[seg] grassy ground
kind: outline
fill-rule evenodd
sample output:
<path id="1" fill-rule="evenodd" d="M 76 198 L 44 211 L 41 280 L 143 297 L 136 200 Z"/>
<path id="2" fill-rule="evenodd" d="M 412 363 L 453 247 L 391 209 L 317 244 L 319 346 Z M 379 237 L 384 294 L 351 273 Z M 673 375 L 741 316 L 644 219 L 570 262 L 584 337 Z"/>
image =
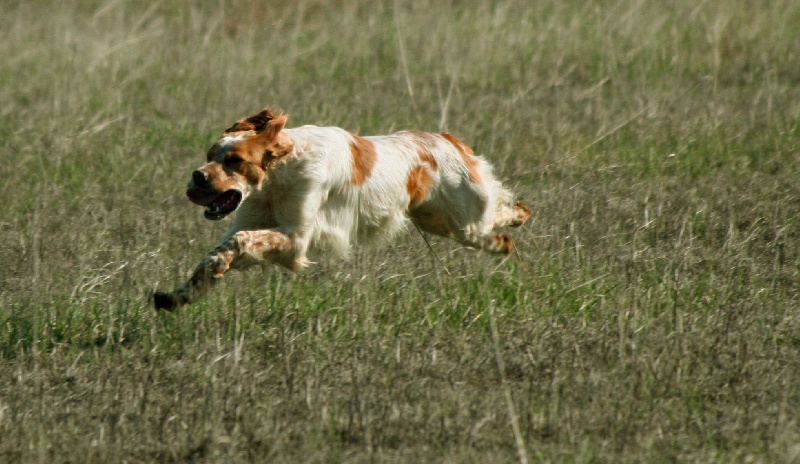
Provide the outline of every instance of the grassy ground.
<path id="1" fill-rule="evenodd" d="M 526 456 L 532 462 L 791 462 L 800 460 L 800 230 L 800 40 L 800 3 L 791 0 L 586 2 L 549 0 L 346 2 L 167 2 L 3 1 L 0 34 L 0 199 L 5 211 L 0 222 L 0 462 L 268 461 L 273 462 L 512 462 Z M 365 135 L 407 128 L 451 132 L 473 145 L 535 210 L 533 223 L 514 235 L 522 259 L 500 260 L 432 238 L 432 245 L 452 275 L 447 275 L 414 230 L 398 242 L 360 251 L 348 262 L 323 261 L 300 277 L 277 271 L 231 274 L 205 301 L 172 314 L 157 314 L 148 306 L 147 292 L 179 284 L 228 225 L 208 222 L 182 195 L 189 173 L 224 127 L 268 104 L 289 112 L 292 124 L 338 125 Z"/>

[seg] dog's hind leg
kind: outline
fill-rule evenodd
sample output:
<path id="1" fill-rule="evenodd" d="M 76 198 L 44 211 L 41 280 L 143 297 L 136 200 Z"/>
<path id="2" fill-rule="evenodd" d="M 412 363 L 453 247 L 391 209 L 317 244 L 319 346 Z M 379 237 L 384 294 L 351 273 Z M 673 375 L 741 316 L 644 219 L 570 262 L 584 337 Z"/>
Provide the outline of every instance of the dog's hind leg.
<path id="1" fill-rule="evenodd" d="M 466 226 L 462 226 L 445 212 L 427 209 L 411 211 L 409 215 L 411 219 L 419 229 L 437 235 L 454 239 L 463 245 L 493 253 L 506 254 L 513 253 L 514 247 L 510 235 L 493 231 L 486 231 L 487 227 L 483 226 L 480 222 L 470 224 Z M 519 225 L 531 215 L 515 205 L 519 210 L 506 207 L 507 212 L 503 213 L 503 221 L 500 225 Z"/>
<path id="2" fill-rule="evenodd" d="M 294 270 L 294 245 L 292 239 L 283 233 L 272 230 L 257 230 L 255 231 L 240 231 L 235 233 L 205 256 L 195 269 L 190 279 L 185 283 L 172 292 L 157 292 L 153 295 L 154 299 L 154 304 L 157 309 L 172 310 L 195 301 L 204 294 L 231 268 L 244 268 L 265 260 L 271 261 Z"/>

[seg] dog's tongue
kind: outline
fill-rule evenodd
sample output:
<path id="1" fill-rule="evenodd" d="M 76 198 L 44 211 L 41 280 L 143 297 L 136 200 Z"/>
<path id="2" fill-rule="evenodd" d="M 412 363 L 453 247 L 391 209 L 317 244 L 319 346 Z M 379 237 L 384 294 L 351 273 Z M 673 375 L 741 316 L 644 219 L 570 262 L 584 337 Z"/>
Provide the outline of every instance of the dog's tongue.
<path id="1" fill-rule="evenodd" d="M 213 202 L 217 197 L 218 193 L 204 191 L 204 190 L 196 188 L 192 188 L 187 190 L 186 194 L 190 201 L 198 205 L 202 206 L 206 206 Z"/>

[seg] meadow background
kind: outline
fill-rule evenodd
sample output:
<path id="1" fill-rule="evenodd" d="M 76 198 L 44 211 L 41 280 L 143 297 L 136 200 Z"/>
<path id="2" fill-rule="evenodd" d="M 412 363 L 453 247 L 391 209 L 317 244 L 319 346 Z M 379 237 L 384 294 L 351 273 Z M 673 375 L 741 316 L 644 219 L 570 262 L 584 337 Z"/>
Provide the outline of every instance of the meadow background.
<path id="1" fill-rule="evenodd" d="M 800 232 L 800 1 L 623 1 L 232 1 L 33 1 L 0 3 L 0 237 L 0 462 L 545 462 L 797 462 L 800 458 Z M 184 186 L 211 142 L 231 123 L 268 105 L 288 112 L 291 124 L 337 125 L 366 136 L 408 128 L 453 133 L 490 159 L 499 174 L 534 210 L 533 222 L 512 233 L 520 254 L 504 261 L 431 237 L 440 264 L 413 228 L 397 242 L 356 251 L 350 261 L 324 261 L 298 277 L 278 270 L 231 273 L 204 301 L 171 314 L 153 312 L 147 294 L 180 284 L 228 225 L 209 221 L 184 196 Z"/>

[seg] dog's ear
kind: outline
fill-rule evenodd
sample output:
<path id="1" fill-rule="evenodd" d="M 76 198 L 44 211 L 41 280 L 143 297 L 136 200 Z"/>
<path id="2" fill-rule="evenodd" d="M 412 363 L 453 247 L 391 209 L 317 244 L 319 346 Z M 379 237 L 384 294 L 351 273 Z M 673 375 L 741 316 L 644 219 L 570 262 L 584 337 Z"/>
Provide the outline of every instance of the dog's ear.
<path id="1" fill-rule="evenodd" d="M 288 121 L 288 117 L 285 115 L 278 115 L 269 123 L 267 129 L 258 137 L 264 137 L 269 147 L 273 158 L 281 157 L 289 154 L 294 149 L 294 143 L 286 133 L 281 132 Z"/>
<path id="2" fill-rule="evenodd" d="M 264 131 L 275 117 L 269 108 L 265 108 L 260 112 L 254 115 L 239 120 L 226 130 L 225 133 L 245 131 L 249 131 L 251 130 L 260 133 Z"/>
<path id="3" fill-rule="evenodd" d="M 262 163 L 265 170 L 273 159 L 284 157 L 293 151 L 294 143 L 286 133 L 281 132 L 288 121 L 288 116 L 281 114 L 276 116 L 267 124 L 266 128 L 252 140 L 261 145 L 265 151 Z"/>
<path id="4" fill-rule="evenodd" d="M 260 132 L 259 136 L 268 141 L 275 140 L 281 130 L 283 130 L 286 125 L 288 121 L 288 117 L 283 114 L 278 114 L 280 115 L 274 116 L 267 122 L 263 131 L 258 131 Z"/>

